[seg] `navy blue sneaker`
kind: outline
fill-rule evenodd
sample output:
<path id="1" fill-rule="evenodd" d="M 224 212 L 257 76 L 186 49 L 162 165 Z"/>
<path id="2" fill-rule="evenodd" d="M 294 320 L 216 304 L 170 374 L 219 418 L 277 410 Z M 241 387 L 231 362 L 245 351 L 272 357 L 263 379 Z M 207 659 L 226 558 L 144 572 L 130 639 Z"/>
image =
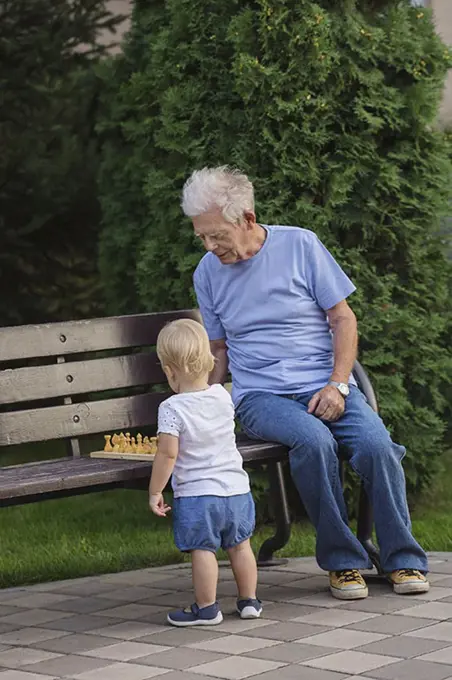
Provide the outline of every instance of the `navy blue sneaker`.
<path id="1" fill-rule="evenodd" d="M 240 600 L 237 600 L 237 611 L 242 619 L 248 619 L 259 618 L 263 610 L 262 604 L 260 600 L 256 599 L 244 599 Z"/>
<path id="2" fill-rule="evenodd" d="M 223 617 L 218 602 L 200 609 L 196 603 L 185 609 L 171 612 L 167 615 L 167 620 L 171 625 L 180 627 L 202 625 L 215 625 L 219 624 L 223 621 Z"/>

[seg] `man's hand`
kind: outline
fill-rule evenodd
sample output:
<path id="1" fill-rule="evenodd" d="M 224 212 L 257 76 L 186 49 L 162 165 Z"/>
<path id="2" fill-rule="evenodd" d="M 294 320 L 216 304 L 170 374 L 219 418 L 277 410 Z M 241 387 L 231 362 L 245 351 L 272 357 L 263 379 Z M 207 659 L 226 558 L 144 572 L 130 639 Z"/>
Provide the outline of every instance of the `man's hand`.
<path id="1" fill-rule="evenodd" d="M 171 510 L 171 507 L 165 503 L 162 493 L 156 494 L 150 494 L 149 499 L 149 505 L 152 512 L 158 516 L 162 517 L 166 517 L 167 513 Z"/>
<path id="2" fill-rule="evenodd" d="M 315 394 L 312 397 L 308 405 L 308 413 L 313 415 L 325 421 L 332 422 L 336 421 L 343 415 L 345 408 L 345 400 L 336 387 L 332 385 L 327 385 Z"/>

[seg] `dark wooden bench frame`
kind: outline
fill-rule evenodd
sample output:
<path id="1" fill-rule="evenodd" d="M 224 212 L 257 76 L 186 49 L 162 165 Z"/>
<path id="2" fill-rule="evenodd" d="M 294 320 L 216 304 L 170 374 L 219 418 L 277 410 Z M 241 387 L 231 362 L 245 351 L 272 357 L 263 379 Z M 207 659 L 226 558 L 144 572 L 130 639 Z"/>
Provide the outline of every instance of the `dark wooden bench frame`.
<path id="1" fill-rule="evenodd" d="M 0 447 L 55 440 L 66 440 L 69 450 L 69 457 L 0 468 L 0 506 L 4 507 L 118 488 L 146 488 L 152 468 L 150 463 L 133 461 L 94 459 L 81 455 L 80 439 L 89 435 L 140 429 L 148 434 L 155 427 L 158 404 L 168 395 L 165 379 L 153 349 L 159 331 L 167 322 L 180 317 L 200 319 L 196 309 L 155 314 L 145 314 L 48 324 L 8 327 L 0 330 Z M 269 479 L 269 489 L 275 516 L 276 532 L 260 548 L 258 560 L 261 567 L 275 564 L 274 553 L 286 545 L 290 537 L 291 522 L 284 479 L 284 466 L 288 460 L 288 451 L 284 446 L 269 442 L 256 442 L 238 434 L 238 446 L 247 467 L 265 464 Z M 378 550 L 372 542 L 372 512 L 365 490 L 361 487 L 357 536 L 380 571 Z M 372 386 L 363 368 L 356 362 L 353 374 L 370 405 L 377 411 L 377 403 Z M 113 391 L 121 390 L 121 396 Z"/>

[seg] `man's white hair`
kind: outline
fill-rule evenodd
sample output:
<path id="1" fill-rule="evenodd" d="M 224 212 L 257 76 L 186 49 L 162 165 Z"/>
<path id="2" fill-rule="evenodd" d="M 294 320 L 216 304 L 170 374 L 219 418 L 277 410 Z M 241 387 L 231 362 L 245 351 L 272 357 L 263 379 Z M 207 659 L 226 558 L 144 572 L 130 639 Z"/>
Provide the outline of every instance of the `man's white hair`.
<path id="1" fill-rule="evenodd" d="M 254 211 L 254 192 L 252 184 L 246 175 L 235 169 L 231 169 L 227 165 L 214 168 L 205 167 L 201 170 L 194 172 L 184 185 L 182 200 L 182 208 L 186 216 L 193 217 L 201 215 L 211 210 L 219 209 L 224 219 L 232 224 L 242 220 L 245 211 Z"/>

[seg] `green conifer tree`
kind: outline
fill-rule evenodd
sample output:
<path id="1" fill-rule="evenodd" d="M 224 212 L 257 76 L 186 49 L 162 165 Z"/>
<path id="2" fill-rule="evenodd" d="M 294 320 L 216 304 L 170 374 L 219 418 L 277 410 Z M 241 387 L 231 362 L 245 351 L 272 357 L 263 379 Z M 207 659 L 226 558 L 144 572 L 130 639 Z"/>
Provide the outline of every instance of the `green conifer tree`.
<path id="1" fill-rule="evenodd" d="M 102 123 L 104 150 L 101 180 L 104 225 L 101 243 L 101 266 L 112 312 L 179 308 L 193 304 L 191 274 L 201 255 L 179 205 L 182 184 L 194 168 L 227 163 L 240 167 L 255 181 L 258 220 L 266 223 L 298 225 L 315 231 L 359 287 L 351 302 L 360 322 L 360 356 L 374 379 L 384 416 L 396 438 L 409 448 L 405 469 L 411 491 L 421 490 L 432 478 L 443 444 L 445 403 L 444 384 L 451 379 L 451 356 L 447 331 L 451 313 L 450 291 L 451 273 L 438 229 L 452 175 L 443 136 L 434 126 L 445 76 L 452 55 L 436 35 L 430 13 L 406 0 L 208 0 L 137 1 L 131 31 L 124 45 L 124 53 L 107 69 L 106 115 Z"/>

